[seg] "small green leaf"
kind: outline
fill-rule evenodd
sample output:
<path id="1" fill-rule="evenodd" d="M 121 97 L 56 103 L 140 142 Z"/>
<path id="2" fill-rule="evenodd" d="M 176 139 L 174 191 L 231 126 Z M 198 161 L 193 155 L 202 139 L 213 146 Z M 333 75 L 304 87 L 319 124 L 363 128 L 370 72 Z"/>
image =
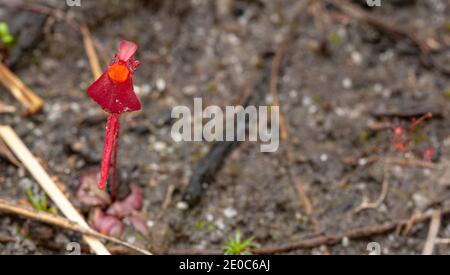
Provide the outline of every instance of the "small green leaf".
<path id="1" fill-rule="evenodd" d="M 255 246 L 253 243 L 253 237 L 247 239 L 241 242 L 241 234 L 239 230 L 237 230 L 235 234 L 234 238 L 230 238 L 228 242 L 223 246 L 225 256 L 226 255 L 250 255 L 250 248 Z"/>
<path id="2" fill-rule="evenodd" d="M 32 207 L 36 210 L 44 212 L 56 214 L 57 213 L 57 209 L 51 208 L 48 207 L 47 199 L 45 193 L 39 200 L 37 197 L 33 192 L 31 187 L 27 187 L 26 189 L 25 187 L 25 191 L 28 199 L 32 205 Z"/>
<path id="3" fill-rule="evenodd" d="M 47 200 L 45 195 L 43 195 L 41 199 L 41 208 L 42 210 L 47 212 L 48 211 L 47 204 Z"/>
<path id="4" fill-rule="evenodd" d="M 4 22 L 0 22 L 0 39 L 5 45 L 10 46 L 14 41 L 14 37 L 10 34 L 8 25 Z"/>
<path id="5" fill-rule="evenodd" d="M 342 39 L 339 34 L 335 33 L 330 33 L 327 37 L 328 42 L 334 45 L 338 45 L 342 43 Z"/>

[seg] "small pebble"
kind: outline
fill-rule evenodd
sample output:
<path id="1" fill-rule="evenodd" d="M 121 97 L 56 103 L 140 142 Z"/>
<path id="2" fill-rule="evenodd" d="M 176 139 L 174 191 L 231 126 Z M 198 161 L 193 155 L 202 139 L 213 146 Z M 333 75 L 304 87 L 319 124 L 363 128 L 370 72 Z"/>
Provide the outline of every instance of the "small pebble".
<path id="1" fill-rule="evenodd" d="M 354 64 L 359 65 L 362 63 L 362 56 L 359 52 L 355 51 L 354 50 L 351 54 L 351 57 Z"/>
<path id="2" fill-rule="evenodd" d="M 365 166 L 368 162 L 366 158 L 360 158 L 358 161 L 358 165 L 361 166 Z"/>
<path id="3" fill-rule="evenodd" d="M 215 217 L 211 214 L 209 212 L 206 216 L 206 220 L 209 222 L 212 222 L 214 218 Z"/>
<path id="4" fill-rule="evenodd" d="M 143 95 L 148 95 L 151 91 L 151 85 L 147 84 L 144 84 L 143 86 L 142 84 L 141 91 Z"/>
<path id="5" fill-rule="evenodd" d="M 426 207 L 429 204 L 430 200 L 421 194 L 420 193 L 416 193 L 412 195 L 414 196 L 412 197 L 414 202 L 417 207 L 422 209 Z"/>
<path id="6" fill-rule="evenodd" d="M 160 152 L 166 149 L 167 145 L 166 147 L 166 144 L 163 142 L 158 141 L 154 143 L 154 149 L 158 152 Z"/>
<path id="7" fill-rule="evenodd" d="M 309 106 L 313 104 L 311 103 L 313 103 L 311 98 L 309 96 L 305 96 L 302 98 L 302 102 L 303 106 Z"/>
<path id="8" fill-rule="evenodd" d="M 218 219 L 215 223 L 216 227 L 220 230 L 224 230 L 225 229 L 225 225 L 222 219 Z"/>
<path id="9" fill-rule="evenodd" d="M 127 238 L 127 242 L 132 244 L 135 243 L 136 239 L 136 237 L 135 236 L 131 236 Z"/>
<path id="10" fill-rule="evenodd" d="M 342 84 L 343 88 L 348 89 L 352 88 L 353 84 L 351 79 L 349 78 L 345 78 L 344 80 L 343 78 Z"/>
<path id="11" fill-rule="evenodd" d="M 349 246 L 349 242 L 350 242 L 348 237 L 346 236 L 342 238 L 342 245 L 343 247 L 347 247 Z"/>
<path id="12" fill-rule="evenodd" d="M 188 208 L 188 204 L 186 202 L 180 201 L 179 201 L 176 206 L 178 208 L 176 209 L 182 210 L 186 210 Z"/>
<path id="13" fill-rule="evenodd" d="M 157 90 L 161 92 L 165 90 L 166 88 L 166 83 L 164 79 L 160 78 L 158 78 L 156 82 L 156 86 Z"/>
<path id="14" fill-rule="evenodd" d="M 150 220 L 147 221 L 147 226 L 150 228 L 154 226 L 155 222 L 154 224 L 154 221 Z"/>
<path id="15" fill-rule="evenodd" d="M 229 208 L 224 209 L 223 214 L 224 212 L 225 217 L 230 218 L 230 219 L 236 216 L 237 215 L 237 211 L 233 208 L 229 207 Z"/>
<path id="16" fill-rule="evenodd" d="M 289 93 L 289 97 L 293 99 L 297 98 L 298 94 L 299 93 L 295 90 L 291 90 Z"/>

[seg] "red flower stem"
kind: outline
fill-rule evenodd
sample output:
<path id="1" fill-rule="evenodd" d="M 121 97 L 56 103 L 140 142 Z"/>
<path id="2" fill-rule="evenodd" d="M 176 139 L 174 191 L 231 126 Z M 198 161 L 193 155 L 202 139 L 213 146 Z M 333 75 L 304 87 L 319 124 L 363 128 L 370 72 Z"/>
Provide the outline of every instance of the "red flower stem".
<path id="1" fill-rule="evenodd" d="M 417 119 L 414 119 L 410 127 L 410 132 L 412 132 L 417 126 L 418 125 L 423 122 L 423 121 L 427 119 L 431 119 L 433 115 L 431 114 L 433 113 L 428 112 L 428 113 Z"/>
<path id="2" fill-rule="evenodd" d="M 120 133 L 120 119 L 118 119 L 117 125 L 118 123 L 116 138 L 114 145 L 114 149 L 112 159 L 112 178 L 111 182 L 110 189 L 112 200 L 116 200 L 117 190 L 117 175 L 118 159 L 117 154 L 118 156 L 118 148 Z"/>
<path id="3" fill-rule="evenodd" d="M 117 137 L 119 128 L 119 114 L 111 113 L 108 117 L 106 129 L 105 139 L 104 146 L 104 152 L 101 167 L 100 179 L 97 186 L 101 189 L 104 189 L 109 175 L 109 170 L 111 161 L 111 157 Z"/>

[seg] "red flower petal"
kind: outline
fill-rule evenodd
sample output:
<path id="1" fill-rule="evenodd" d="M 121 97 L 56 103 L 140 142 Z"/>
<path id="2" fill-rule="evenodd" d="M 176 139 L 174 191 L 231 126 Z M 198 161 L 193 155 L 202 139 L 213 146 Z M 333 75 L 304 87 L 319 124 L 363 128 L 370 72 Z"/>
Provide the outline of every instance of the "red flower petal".
<path id="1" fill-rule="evenodd" d="M 90 85 L 87 91 L 88 95 L 96 102 L 106 111 L 112 113 L 119 113 L 130 111 L 136 111 L 141 109 L 141 105 L 139 99 L 135 96 L 132 80 L 132 75 L 130 74 L 128 78 L 125 82 L 121 83 L 114 83 L 109 77 L 107 72 L 104 72 L 99 79 L 97 79 L 94 83 Z"/>
<path id="2" fill-rule="evenodd" d="M 119 44 L 119 50 L 117 54 L 117 57 L 122 61 L 127 61 L 134 55 L 137 50 L 137 45 L 131 42 L 126 40 L 122 40 Z"/>

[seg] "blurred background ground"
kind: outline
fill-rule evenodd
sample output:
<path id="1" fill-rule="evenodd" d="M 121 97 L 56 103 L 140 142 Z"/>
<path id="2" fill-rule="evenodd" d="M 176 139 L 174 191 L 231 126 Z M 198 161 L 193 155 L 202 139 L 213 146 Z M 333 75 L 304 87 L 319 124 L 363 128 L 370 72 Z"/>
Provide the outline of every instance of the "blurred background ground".
<path id="1" fill-rule="evenodd" d="M 222 1 L 187 1 L 81 1 L 81 7 L 68 7 L 61 1 L 35 1 L 60 9 L 88 24 L 95 42 L 101 49 L 99 56 L 104 69 L 121 39 L 133 40 L 140 46 L 136 57 L 142 62 L 134 77 L 136 91 L 144 106 L 141 112 L 123 115 L 120 148 L 120 174 L 122 184 L 137 183 L 144 191 L 144 210 L 149 228 L 157 242 L 164 243 L 171 250 L 184 248 L 219 249 L 239 229 L 244 237 L 251 237 L 261 246 L 288 244 L 316 233 L 334 234 L 358 227 L 375 225 L 398 219 L 408 219 L 416 209 L 431 210 L 425 207 L 443 195 L 449 194 L 449 178 L 445 169 L 433 169 L 407 165 L 388 165 L 390 190 L 379 209 L 369 209 L 353 213 L 365 197 L 372 202 L 378 198 L 385 174 L 382 158 L 387 157 L 406 157 L 392 149 L 391 126 L 376 128 L 374 124 L 407 123 L 414 117 L 431 111 L 434 116 L 420 130 L 426 142 L 417 142 L 418 151 L 423 152 L 422 144 L 432 145 L 436 152 L 432 160 L 437 166 L 448 163 L 450 145 L 449 110 L 450 78 L 436 69 L 424 66 L 418 50 L 402 40 L 393 40 L 371 27 L 347 17 L 323 1 Z M 93 79 L 80 35 L 62 22 L 56 22 L 31 49 L 24 51 L 13 71 L 46 102 L 41 113 L 26 118 L 18 112 L 11 114 L 0 114 L 0 123 L 11 125 L 31 150 L 42 162 L 49 173 L 65 186 L 66 193 L 73 199 L 80 175 L 101 163 L 106 115 L 84 92 Z M 269 89 L 269 76 L 261 78 L 271 66 L 273 55 L 289 35 L 293 36 L 282 62 L 279 76 L 278 95 L 289 132 L 289 143 L 275 153 L 260 153 L 259 143 L 245 142 L 230 155 L 198 204 L 186 210 L 181 196 L 197 163 L 208 151 L 208 142 L 174 142 L 170 136 L 172 107 L 178 105 L 193 106 L 193 97 L 202 97 L 205 105 L 232 106 L 249 89 Z M 440 44 L 434 59 L 448 65 L 450 58 L 450 4 L 445 0 L 419 1 L 382 1 L 382 6 L 368 9 L 356 1 L 352 1 L 372 14 L 388 18 L 392 24 L 406 29 L 421 39 L 432 38 Z M 290 251 L 296 254 L 365 254 L 367 244 L 372 241 L 380 242 L 384 254 L 418 254 L 423 250 L 429 223 L 417 224 L 407 236 L 393 232 L 361 240 L 345 240 L 335 245 Z M 41 245 L 38 237 L 46 234 L 29 228 L 42 227 L 10 216 L 0 216 L 0 233 L 17 237 L 15 242 L 0 243 L 0 254 L 64 253 Z M 39 187 L 27 172 L 0 158 L 0 197 L 18 200 L 25 198 L 25 187 L 30 186 L 39 193 Z M 313 215 L 308 214 L 299 198 L 295 184 L 286 169 L 286 150 L 292 153 L 291 174 L 300 179 L 313 207 Z M 31 12 L 0 7 L 0 19 L 9 24 L 12 33 L 20 33 L 15 27 L 17 15 Z M 79 238 L 75 235 L 47 227 L 47 242 L 62 243 Z M 21 108 L 5 88 L 0 87 L 2 102 Z M 450 222 L 443 216 L 439 236 L 450 238 Z M 143 241 L 130 229 L 124 238 L 132 243 Z M 436 245 L 435 254 L 450 254 L 449 245 Z M 272 104 L 272 97 L 266 96 L 267 105 Z"/>

